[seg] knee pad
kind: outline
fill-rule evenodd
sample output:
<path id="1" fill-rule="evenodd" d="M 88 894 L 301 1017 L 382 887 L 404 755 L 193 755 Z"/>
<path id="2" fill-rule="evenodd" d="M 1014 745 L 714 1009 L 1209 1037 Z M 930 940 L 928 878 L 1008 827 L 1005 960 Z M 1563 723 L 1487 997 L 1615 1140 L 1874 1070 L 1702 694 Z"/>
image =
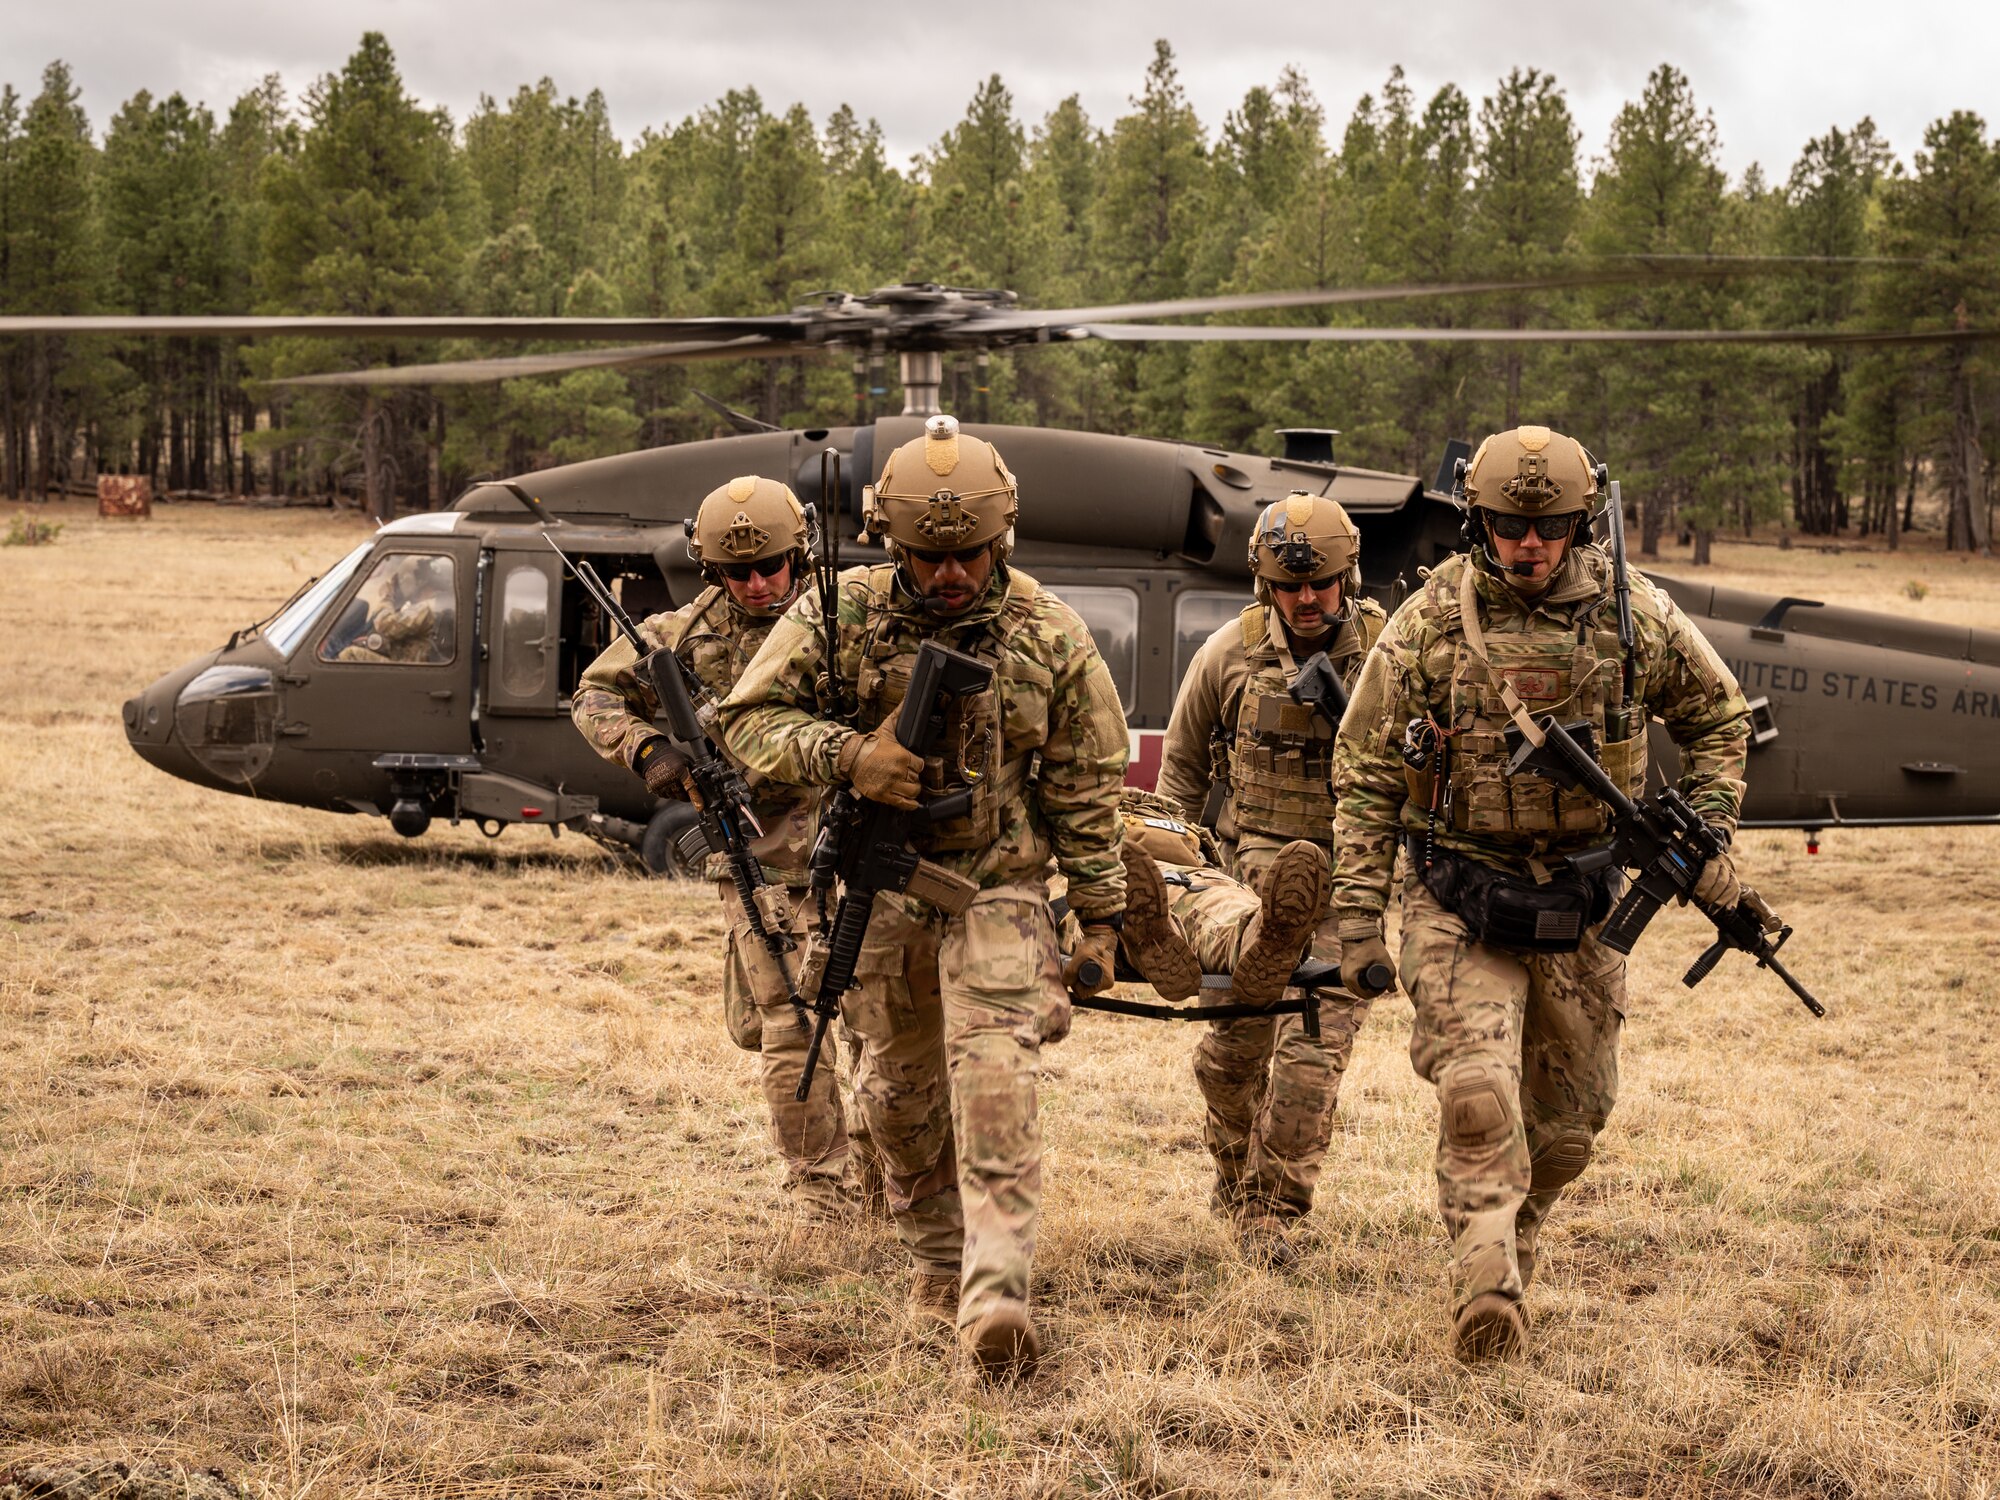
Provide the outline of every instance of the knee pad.
<path id="1" fill-rule="evenodd" d="M 1440 1071 L 1437 1082 L 1440 1101 L 1442 1135 L 1451 1146 L 1466 1149 L 1490 1149 L 1507 1141 L 1516 1128 L 1518 1087 L 1510 1070 L 1494 1058 L 1475 1055 L 1454 1060 Z"/>
<path id="2" fill-rule="evenodd" d="M 1577 1178 L 1589 1162 L 1593 1147 L 1593 1138 L 1589 1128 L 1580 1124 L 1566 1124 L 1551 1137 L 1538 1144 L 1531 1161 L 1531 1192 L 1541 1192 L 1561 1188 Z"/>

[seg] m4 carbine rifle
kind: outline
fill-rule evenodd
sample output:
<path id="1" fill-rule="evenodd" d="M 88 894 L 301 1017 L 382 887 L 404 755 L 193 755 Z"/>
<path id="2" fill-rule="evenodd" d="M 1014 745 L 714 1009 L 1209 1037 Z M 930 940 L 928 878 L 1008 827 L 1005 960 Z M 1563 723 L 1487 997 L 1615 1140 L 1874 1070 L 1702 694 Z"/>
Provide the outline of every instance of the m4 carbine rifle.
<path id="1" fill-rule="evenodd" d="M 770 883 L 750 843 L 764 832 L 752 809 L 748 787 L 738 768 L 719 752 L 702 722 L 694 698 L 707 690 L 673 650 L 649 648 L 632 619 L 588 561 L 572 560 L 545 532 L 544 538 L 635 651 L 634 673 L 651 688 L 660 705 L 669 737 L 679 744 L 687 762 L 683 780 L 709 847 L 726 855 L 733 884 L 750 930 L 785 974 L 789 999 L 803 1013 L 803 1007 L 786 960 L 797 946 L 789 931 L 790 905 L 783 887 Z"/>
<path id="2" fill-rule="evenodd" d="M 1717 938 L 1686 972 L 1683 983 L 1691 988 L 1707 977 L 1727 950 L 1740 949 L 1777 975 L 1815 1017 L 1825 1015 L 1824 1007 L 1786 968 L 1776 955 L 1793 931 L 1747 886 L 1736 905 L 1722 908 L 1694 900 L 1692 894 L 1708 861 L 1726 853 L 1721 838 L 1674 787 L 1664 787 L 1642 802 L 1633 802 L 1571 733 L 1550 713 L 1535 721 L 1543 740 L 1538 746 L 1518 727 L 1506 731 L 1511 751 L 1507 774 L 1533 772 L 1568 788 L 1586 790 L 1612 808 L 1613 828 L 1611 842 L 1566 858 L 1576 872 L 1587 875 L 1615 867 L 1631 872 L 1632 885 L 1599 931 L 1598 940 L 1616 953 L 1629 954 L 1645 928 L 1667 900 L 1690 900 L 1716 928 Z"/>
<path id="3" fill-rule="evenodd" d="M 966 786 L 908 811 L 863 798 L 845 786 L 831 794 L 823 806 L 821 830 L 810 862 L 815 895 L 823 895 L 837 878 L 842 892 L 820 948 L 808 960 L 806 990 L 810 993 L 814 1027 L 796 1098 L 807 1098 L 828 1023 L 838 1012 L 841 998 L 853 984 L 856 965 L 878 891 L 907 892 L 955 916 L 964 913 L 978 889 L 975 883 L 922 858 L 911 845 L 911 835 L 923 827 L 967 814 L 975 789 Z M 927 639 L 920 647 L 894 729 L 897 743 L 924 759 L 937 750 L 946 727 L 950 701 L 985 691 L 994 676 L 993 664 Z M 837 649 L 837 639 L 829 639 L 829 656 Z"/>

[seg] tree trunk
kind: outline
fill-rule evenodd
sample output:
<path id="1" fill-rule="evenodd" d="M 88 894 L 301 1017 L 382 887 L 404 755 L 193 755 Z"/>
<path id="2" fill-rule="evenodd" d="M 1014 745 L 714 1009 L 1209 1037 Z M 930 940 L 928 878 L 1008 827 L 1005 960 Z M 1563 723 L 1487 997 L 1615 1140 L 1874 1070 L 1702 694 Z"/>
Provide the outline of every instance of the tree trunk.
<path id="1" fill-rule="evenodd" d="M 434 511 L 444 508 L 444 486 L 442 460 L 445 437 L 445 406 L 441 399 L 432 398 L 432 418 L 427 435 L 428 459 L 428 508 Z"/>
<path id="2" fill-rule="evenodd" d="M 1712 561 L 1712 546 L 1715 534 L 1712 528 L 1698 527 L 1693 530 L 1693 549 L 1691 562 L 1695 566 L 1709 566 Z"/>
<path id="3" fill-rule="evenodd" d="M 389 410 L 371 390 L 364 399 L 362 430 L 364 493 L 367 513 L 378 522 L 386 522 L 395 516 L 395 501 L 392 486 L 389 449 L 391 436 Z"/>
<path id="4" fill-rule="evenodd" d="M 1639 506 L 1641 545 L 1640 551 L 1644 558 L 1658 559 L 1660 539 L 1665 529 L 1667 518 L 1667 507 L 1663 497 L 1656 492 L 1649 491 Z"/>
<path id="5" fill-rule="evenodd" d="M 18 496 L 20 476 L 16 463 L 16 412 L 14 400 L 14 354 L 10 348 L 0 363 L 0 430 L 4 430 L 4 454 L 0 454 L 0 494 L 11 501 Z"/>
<path id="6" fill-rule="evenodd" d="M 50 366 L 49 341 L 46 337 L 34 339 L 30 389 L 33 413 L 32 498 L 38 502 L 46 499 L 52 478 L 51 459 L 53 440 L 50 387 Z"/>

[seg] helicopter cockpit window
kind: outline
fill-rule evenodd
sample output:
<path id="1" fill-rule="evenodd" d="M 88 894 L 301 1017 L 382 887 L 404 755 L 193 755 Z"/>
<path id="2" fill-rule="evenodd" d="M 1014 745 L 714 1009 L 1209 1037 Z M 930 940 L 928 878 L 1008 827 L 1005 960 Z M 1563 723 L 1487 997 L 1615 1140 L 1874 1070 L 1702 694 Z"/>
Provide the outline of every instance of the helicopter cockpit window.
<path id="1" fill-rule="evenodd" d="M 1125 588 L 1066 584 L 1050 586 L 1052 591 L 1081 615 L 1116 685 L 1125 710 L 1129 716 L 1137 695 L 1139 600 L 1135 592 Z"/>
<path id="2" fill-rule="evenodd" d="M 538 696 L 546 687 L 550 662 L 550 581 L 548 573 L 537 563 L 516 563 L 505 575 L 500 596 L 500 679 L 503 690 L 514 698 L 526 699 Z"/>
<path id="3" fill-rule="evenodd" d="M 340 592 L 375 545 L 371 540 L 359 545 L 306 589 L 262 628 L 263 639 L 282 656 L 288 657 L 331 599 Z"/>
<path id="4" fill-rule="evenodd" d="M 1250 601 L 1247 592 L 1221 592 L 1201 590 L 1180 593 L 1175 604 L 1175 653 L 1174 680 L 1177 691 L 1195 654 L 1203 643 L 1222 625 L 1237 618 Z"/>
<path id="5" fill-rule="evenodd" d="M 455 570 L 452 558 L 433 554 L 393 553 L 382 556 L 342 615 L 327 631 L 317 653 L 321 661 L 357 664 L 442 665 L 454 660 L 456 643 Z"/>

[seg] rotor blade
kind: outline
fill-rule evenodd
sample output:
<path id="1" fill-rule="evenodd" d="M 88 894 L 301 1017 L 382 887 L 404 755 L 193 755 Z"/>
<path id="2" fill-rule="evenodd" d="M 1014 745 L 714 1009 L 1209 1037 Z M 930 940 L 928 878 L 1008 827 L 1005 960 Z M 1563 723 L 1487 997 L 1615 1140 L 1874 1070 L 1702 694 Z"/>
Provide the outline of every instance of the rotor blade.
<path id="1" fill-rule="evenodd" d="M 1771 273 L 1785 270 L 1850 269 L 1866 265 L 1906 262 L 1873 257 L 1660 255 L 1615 257 L 1617 264 L 1535 278 L 1334 288 L 1311 291 L 1252 293 L 1051 310 L 1019 310 L 971 321 L 972 329 L 1029 328 L 1076 323 L 1098 323 L 1225 312 L 1568 289 L 1584 287 Z"/>
<path id="2" fill-rule="evenodd" d="M 330 387 L 470 384 L 591 369 L 620 369 L 660 363 L 782 357 L 817 347 L 789 340 L 770 340 L 753 336 L 721 343 L 688 342 L 592 351 L 573 351 L 338 372 L 290 377 L 269 382 L 281 386 Z"/>
<path id="3" fill-rule="evenodd" d="M 1559 328 L 1490 329 L 1482 328 L 1272 327 L 1268 326 L 1140 325 L 1113 323 L 1076 325 L 1069 330 L 1070 335 L 1122 342 L 1184 342 L 1485 343 L 1788 344 L 1826 346 L 1876 346 L 2000 340 L 2000 329 L 1909 331 L 1766 330 Z"/>
<path id="4" fill-rule="evenodd" d="M 0 316 L 0 336 L 97 334 L 136 337 L 192 337 L 215 336 L 361 338 L 374 339 L 439 338 L 587 341 L 636 341 L 678 336 L 706 339 L 796 333 L 805 326 L 799 317 L 784 315 L 670 319 L 652 318 L 209 316 Z"/>

